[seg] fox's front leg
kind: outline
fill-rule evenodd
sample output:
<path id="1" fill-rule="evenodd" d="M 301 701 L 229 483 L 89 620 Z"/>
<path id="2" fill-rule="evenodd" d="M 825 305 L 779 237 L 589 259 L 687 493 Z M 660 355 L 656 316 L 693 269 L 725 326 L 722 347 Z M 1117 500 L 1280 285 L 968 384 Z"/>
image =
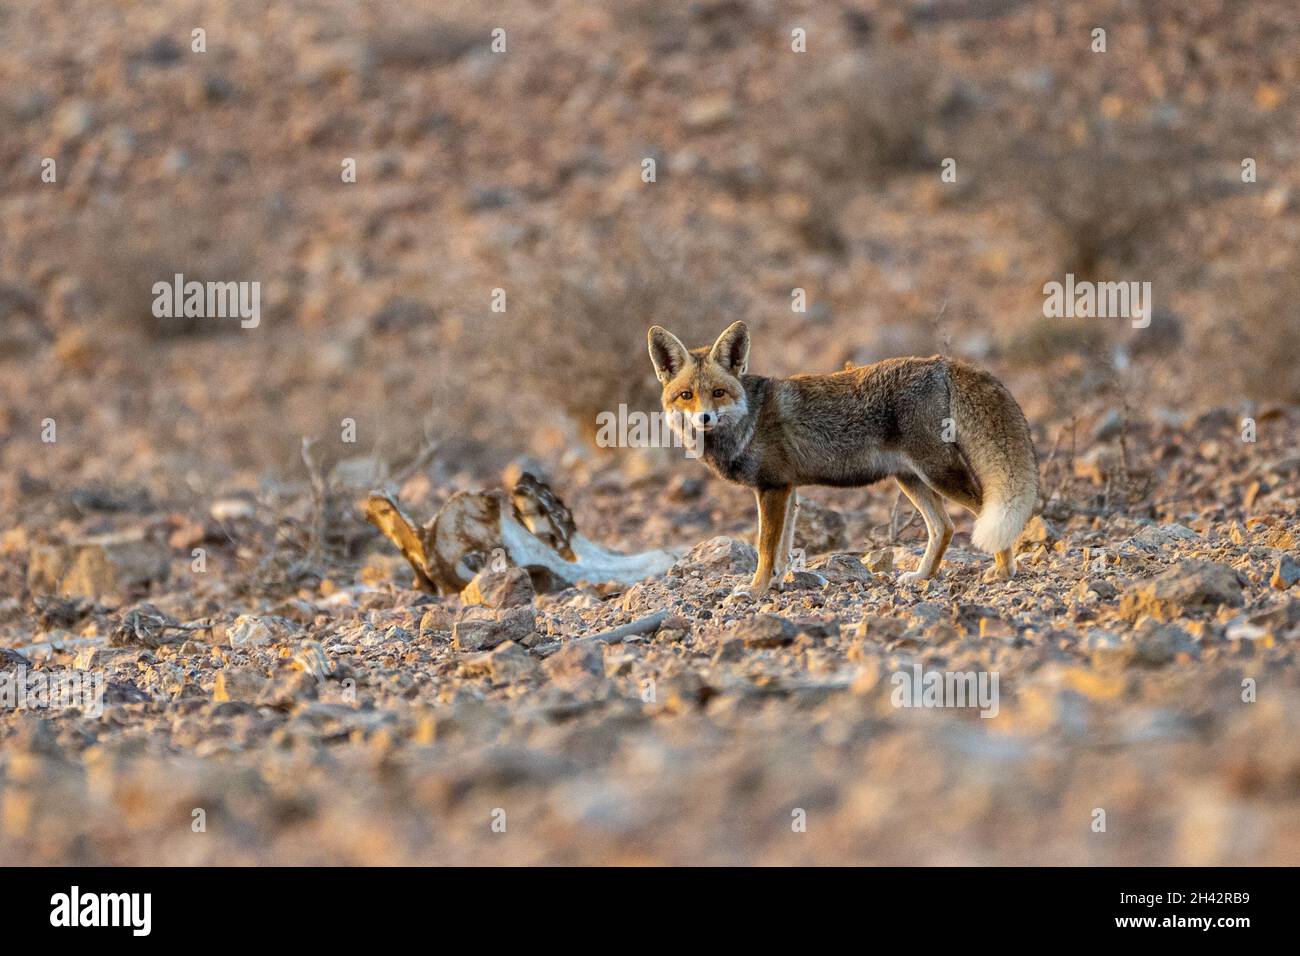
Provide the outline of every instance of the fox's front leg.
<path id="1" fill-rule="evenodd" d="M 793 495 L 793 487 L 787 486 L 783 488 L 756 490 L 759 521 L 758 544 L 758 563 L 756 571 L 748 587 L 738 587 L 732 592 L 735 597 L 759 597 L 767 591 L 771 583 L 779 549 L 784 537 L 786 514 Z"/>
<path id="2" fill-rule="evenodd" d="M 773 578 L 776 587 L 780 588 L 786 574 L 790 568 L 792 558 L 794 530 L 799 506 L 797 487 L 793 487 L 786 505 L 782 533 L 779 543 L 774 565 Z"/>

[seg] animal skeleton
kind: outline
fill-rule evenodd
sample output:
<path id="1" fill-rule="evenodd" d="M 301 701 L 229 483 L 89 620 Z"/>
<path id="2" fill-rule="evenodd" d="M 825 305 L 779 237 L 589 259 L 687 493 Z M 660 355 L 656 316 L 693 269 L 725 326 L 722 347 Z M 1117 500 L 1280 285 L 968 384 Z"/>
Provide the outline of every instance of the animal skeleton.
<path id="1" fill-rule="evenodd" d="M 550 590 L 582 581 L 632 583 L 663 573 L 677 559 L 674 553 L 658 549 L 629 555 L 605 549 L 577 532 L 572 514 L 552 488 L 529 473 L 522 474 L 509 495 L 500 490 L 456 493 L 444 504 L 434 518 L 418 529 L 389 495 L 372 491 L 363 510 L 367 519 L 396 545 L 415 572 L 415 587 L 435 593 L 459 593 L 478 572 L 497 559 L 526 569 L 538 590 Z"/>

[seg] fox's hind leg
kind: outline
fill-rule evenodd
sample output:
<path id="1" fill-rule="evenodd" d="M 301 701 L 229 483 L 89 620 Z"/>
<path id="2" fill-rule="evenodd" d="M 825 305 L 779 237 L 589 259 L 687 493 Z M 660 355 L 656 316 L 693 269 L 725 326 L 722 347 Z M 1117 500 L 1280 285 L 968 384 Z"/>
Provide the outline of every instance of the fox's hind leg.
<path id="1" fill-rule="evenodd" d="M 983 508 L 983 492 L 970 471 L 963 465 L 933 465 L 923 468 L 924 482 L 930 491 L 959 504 L 976 516 L 980 515 Z M 1013 548 L 994 553 L 995 564 L 984 573 L 983 580 L 991 582 L 1011 579 L 1015 574 L 1016 566 Z M 940 501 L 940 508 L 948 525 L 951 537 L 952 523 Z M 904 479 L 900 477 L 898 481 L 902 485 Z"/>
<path id="2" fill-rule="evenodd" d="M 942 498 L 916 475 L 897 475 L 896 480 L 900 488 L 921 515 L 927 529 L 928 539 L 926 550 L 916 570 L 903 573 L 898 579 L 903 583 L 910 583 L 932 577 L 937 570 L 953 534 L 953 524 L 946 511 Z"/>
<path id="3" fill-rule="evenodd" d="M 1016 563 L 1013 548 L 994 553 L 995 565 L 984 572 L 983 579 L 987 582 L 992 582 L 1012 579 L 1016 572 Z"/>

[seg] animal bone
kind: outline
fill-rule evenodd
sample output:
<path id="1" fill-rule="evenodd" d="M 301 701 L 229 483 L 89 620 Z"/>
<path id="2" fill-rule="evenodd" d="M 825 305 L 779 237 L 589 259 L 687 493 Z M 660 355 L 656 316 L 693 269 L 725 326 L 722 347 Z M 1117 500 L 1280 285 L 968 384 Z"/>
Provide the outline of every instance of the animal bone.
<path id="1" fill-rule="evenodd" d="M 510 494 L 498 490 L 456 493 L 444 504 L 434 518 L 418 529 L 389 495 L 373 491 L 364 506 L 365 517 L 396 545 L 416 573 L 415 586 L 422 590 L 452 594 L 460 592 L 477 573 L 496 559 L 527 569 L 538 590 L 550 590 L 579 581 L 633 583 L 665 572 L 677 555 L 664 549 L 626 555 L 603 548 L 577 532 L 571 512 L 551 488 L 529 473 L 523 473 Z"/>

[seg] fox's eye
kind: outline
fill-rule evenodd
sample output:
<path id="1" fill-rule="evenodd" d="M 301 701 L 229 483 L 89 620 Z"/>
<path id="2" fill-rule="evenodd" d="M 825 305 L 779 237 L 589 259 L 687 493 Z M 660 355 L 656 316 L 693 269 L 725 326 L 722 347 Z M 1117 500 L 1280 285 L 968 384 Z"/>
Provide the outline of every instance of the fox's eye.
<path id="1" fill-rule="evenodd" d="M 725 389 L 719 388 L 713 390 L 713 398 L 718 399 L 725 397 L 726 393 Z"/>
<path id="2" fill-rule="evenodd" d="M 689 401 L 693 396 L 692 390 L 684 390 L 679 394 L 678 399 L 685 401 Z"/>

